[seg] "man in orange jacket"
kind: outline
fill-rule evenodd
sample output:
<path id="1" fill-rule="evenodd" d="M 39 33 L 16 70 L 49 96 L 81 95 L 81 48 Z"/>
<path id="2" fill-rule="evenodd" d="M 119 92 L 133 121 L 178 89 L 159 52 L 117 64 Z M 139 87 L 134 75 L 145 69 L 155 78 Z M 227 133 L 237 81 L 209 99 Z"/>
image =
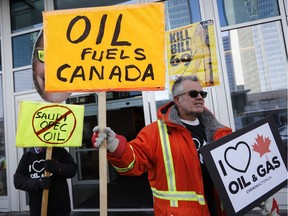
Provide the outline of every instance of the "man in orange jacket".
<path id="1" fill-rule="evenodd" d="M 231 133 L 231 129 L 219 123 L 214 116 L 204 105 L 204 98 L 208 95 L 202 88 L 197 76 L 179 76 L 172 87 L 173 101 L 159 108 L 157 115 L 159 120 L 150 124 L 142 129 L 134 140 L 127 142 L 125 137 L 118 135 L 108 127 L 104 128 L 100 134 L 98 125 L 93 129 L 94 133 L 92 139 L 93 145 L 97 148 L 107 140 L 108 159 L 120 174 L 125 175 L 140 175 L 147 171 L 151 189 L 154 197 L 154 210 L 155 216 L 207 216 L 226 215 L 215 188 L 203 161 L 199 151 L 200 147 Z M 266 215 L 279 216 L 279 208 L 275 199 L 272 197 L 259 205 L 262 215 Z"/>
<path id="2" fill-rule="evenodd" d="M 150 124 L 142 129 L 135 139 L 128 143 L 124 137 L 116 134 L 108 127 L 104 128 L 103 132 L 99 133 L 99 127 L 97 126 L 93 129 L 94 133 L 92 138 L 94 146 L 98 148 L 103 142 L 107 138 L 108 159 L 120 174 L 125 175 L 140 175 L 145 172 L 148 172 L 149 181 L 154 198 L 154 212 L 156 216 L 166 216 L 220 215 L 225 214 L 222 207 L 210 177 L 198 149 L 202 146 L 208 144 L 212 141 L 231 133 L 231 129 L 219 123 L 214 116 L 204 105 L 204 99 L 208 94 L 203 90 L 199 80 L 196 76 L 181 77 L 176 80 L 172 89 L 174 101 L 167 104 L 159 109 L 157 114 L 159 120 Z"/>

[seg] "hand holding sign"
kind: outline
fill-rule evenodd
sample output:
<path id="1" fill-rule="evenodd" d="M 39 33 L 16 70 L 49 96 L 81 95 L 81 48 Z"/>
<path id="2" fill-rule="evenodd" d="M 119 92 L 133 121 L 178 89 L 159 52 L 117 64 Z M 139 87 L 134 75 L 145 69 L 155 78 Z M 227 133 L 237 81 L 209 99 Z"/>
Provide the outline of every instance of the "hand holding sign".
<path id="1" fill-rule="evenodd" d="M 97 148 L 101 148 L 99 147 L 104 144 L 106 137 L 107 139 L 107 150 L 112 153 L 115 152 L 120 142 L 118 138 L 119 138 L 119 135 L 115 134 L 115 132 L 109 127 L 107 127 L 103 128 L 103 132 L 100 132 L 99 126 L 97 126 L 93 128 L 92 144 Z M 123 138 L 121 141 L 122 141 L 124 145 L 124 142 Z"/>

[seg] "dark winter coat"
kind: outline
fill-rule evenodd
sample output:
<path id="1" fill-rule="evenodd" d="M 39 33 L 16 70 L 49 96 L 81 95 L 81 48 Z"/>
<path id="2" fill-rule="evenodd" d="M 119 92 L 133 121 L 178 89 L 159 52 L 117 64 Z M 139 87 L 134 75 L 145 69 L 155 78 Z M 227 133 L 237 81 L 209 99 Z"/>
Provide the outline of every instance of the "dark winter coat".
<path id="1" fill-rule="evenodd" d="M 70 200 L 67 181 L 65 180 L 68 178 L 72 178 L 76 174 L 77 170 L 77 166 L 72 157 L 64 148 L 53 148 L 52 153 L 52 159 L 57 161 L 57 171 L 50 176 L 51 180 L 51 185 L 49 189 L 49 194 L 47 212 L 47 216 L 58 216 L 67 215 L 71 211 Z M 28 192 L 29 198 L 30 216 L 41 216 L 42 192 L 43 190 L 40 186 L 40 179 L 44 174 L 44 170 L 45 152 L 36 154 L 34 149 L 25 153 L 24 153 L 19 163 L 18 167 L 14 176 L 14 184 L 16 189 L 24 190 Z"/>

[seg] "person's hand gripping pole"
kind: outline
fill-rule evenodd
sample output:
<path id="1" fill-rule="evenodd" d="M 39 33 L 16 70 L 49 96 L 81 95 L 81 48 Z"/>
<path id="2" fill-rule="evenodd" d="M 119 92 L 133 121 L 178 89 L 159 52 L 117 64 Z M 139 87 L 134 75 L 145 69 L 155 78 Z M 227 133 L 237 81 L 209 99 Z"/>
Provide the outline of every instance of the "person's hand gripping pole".
<path id="1" fill-rule="evenodd" d="M 100 130 L 99 126 L 95 126 L 97 127 L 94 127 L 93 132 L 92 142 L 95 148 L 101 148 L 101 146 L 105 146 L 110 153 L 113 153 L 117 148 L 119 144 L 119 139 L 116 138 L 116 135 L 114 131 L 109 127 L 104 127 L 103 130 Z"/>

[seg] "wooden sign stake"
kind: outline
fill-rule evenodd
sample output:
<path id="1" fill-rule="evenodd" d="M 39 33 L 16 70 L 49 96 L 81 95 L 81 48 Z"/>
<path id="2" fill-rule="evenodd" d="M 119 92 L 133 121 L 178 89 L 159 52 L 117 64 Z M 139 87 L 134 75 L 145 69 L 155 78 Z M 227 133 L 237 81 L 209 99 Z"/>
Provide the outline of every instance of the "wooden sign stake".
<path id="1" fill-rule="evenodd" d="M 41 216 L 46 216 L 47 214 L 48 201 L 49 189 L 43 189 L 42 199 L 41 212 Z M 49 160 L 52 158 L 52 148 L 54 147 L 48 147 L 46 150 L 46 158 L 44 159 Z M 50 172 L 45 171 L 44 174 L 45 178 L 46 177 L 50 176 Z"/>
<path id="2" fill-rule="evenodd" d="M 107 156 L 106 139 L 104 144 L 100 146 L 99 151 L 99 170 L 100 186 L 99 184 L 100 190 L 99 198 L 100 202 L 100 216 L 107 216 L 107 165 Z M 99 93 L 98 94 L 98 122 L 100 131 L 102 131 L 105 126 L 106 128 L 106 94 L 105 92 L 101 92 Z"/>

